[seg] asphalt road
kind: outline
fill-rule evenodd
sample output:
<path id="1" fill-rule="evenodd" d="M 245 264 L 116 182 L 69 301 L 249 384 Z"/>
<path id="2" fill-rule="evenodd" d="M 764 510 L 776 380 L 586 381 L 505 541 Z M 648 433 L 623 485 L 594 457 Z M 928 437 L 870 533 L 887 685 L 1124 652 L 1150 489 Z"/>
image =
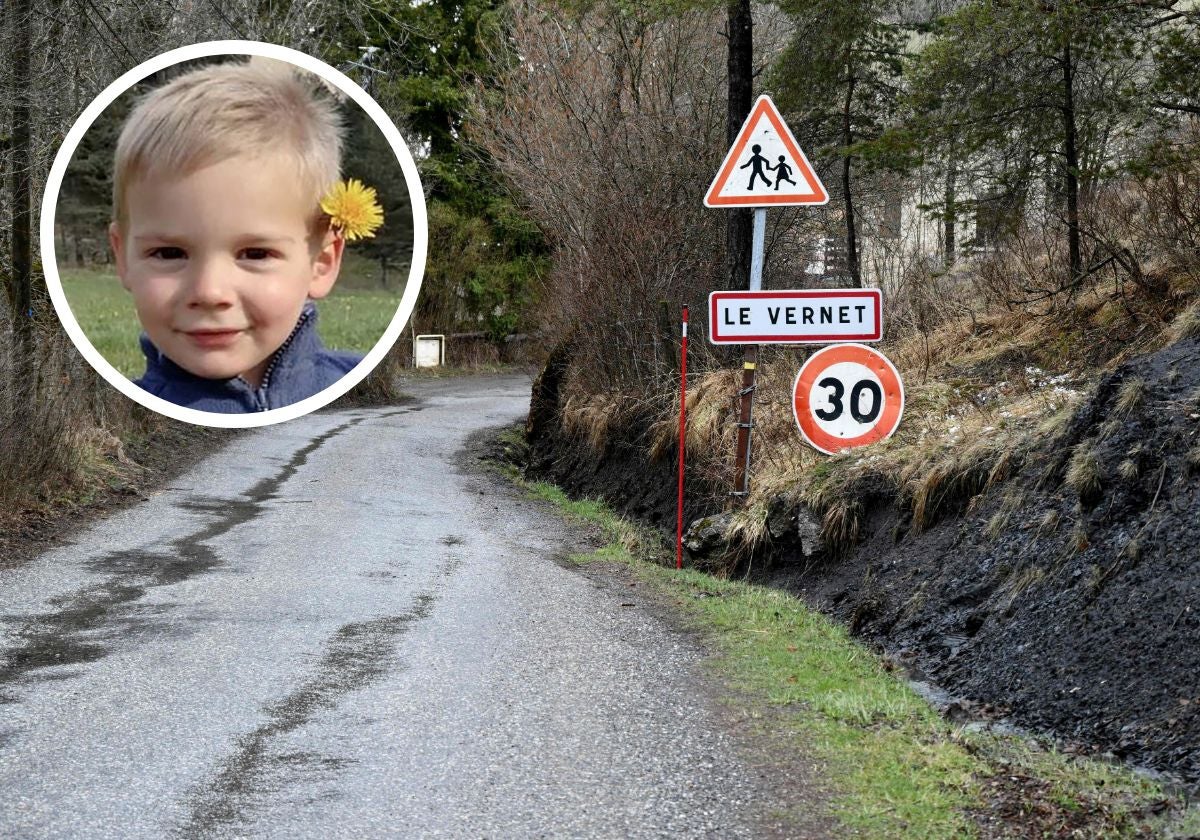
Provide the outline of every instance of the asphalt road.
<path id="1" fill-rule="evenodd" d="M 630 595 L 554 562 L 583 539 L 543 505 L 522 499 L 497 478 L 467 468 L 461 452 L 469 432 L 517 420 L 527 409 L 529 380 L 509 378 L 435 380 L 413 386 L 419 401 L 401 407 L 318 414 L 244 435 L 149 499 L 82 532 L 69 544 L 0 576 L 0 838 L 279 837 L 755 837 L 787 832 L 771 822 L 774 804 L 761 770 L 751 770 L 703 675 L 703 651 Z"/>

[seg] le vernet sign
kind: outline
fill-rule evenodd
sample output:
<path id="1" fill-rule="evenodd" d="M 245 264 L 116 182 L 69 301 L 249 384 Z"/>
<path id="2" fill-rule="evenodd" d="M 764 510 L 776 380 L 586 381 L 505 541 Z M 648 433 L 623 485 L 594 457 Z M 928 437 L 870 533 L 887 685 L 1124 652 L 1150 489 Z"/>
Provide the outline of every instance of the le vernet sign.
<path id="1" fill-rule="evenodd" d="M 844 289 L 823 290 L 812 289 L 788 291 L 714 291 L 709 295 L 710 341 L 715 344 L 758 343 L 789 343 L 800 344 L 857 341 L 878 341 L 882 335 L 882 292 L 877 289 L 848 290 Z"/>
<path id="2" fill-rule="evenodd" d="M 709 295 L 709 339 L 712 344 L 747 344 L 739 398 L 737 453 L 733 495 L 747 496 L 750 467 L 750 436 L 758 344 L 835 344 L 812 355 L 794 385 L 793 406 L 802 437 L 821 452 L 832 453 L 882 440 L 894 431 L 903 411 L 902 383 L 892 364 L 876 350 L 856 342 L 873 342 L 882 339 L 882 292 L 877 289 L 814 289 L 771 291 L 762 290 L 767 207 L 824 205 L 830 196 L 769 96 L 760 96 L 737 135 L 703 200 L 706 207 L 719 208 L 754 208 L 748 291 L 715 291 Z M 686 403 L 686 367 L 684 363 L 681 387 L 678 542 L 682 534 L 683 443 Z"/>

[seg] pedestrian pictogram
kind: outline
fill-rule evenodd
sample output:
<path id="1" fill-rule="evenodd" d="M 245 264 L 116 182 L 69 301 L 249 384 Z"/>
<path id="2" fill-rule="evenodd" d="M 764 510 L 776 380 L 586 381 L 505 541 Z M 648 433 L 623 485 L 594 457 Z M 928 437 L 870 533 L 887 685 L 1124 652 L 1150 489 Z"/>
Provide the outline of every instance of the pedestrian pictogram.
<path id="1" fill-rule="evenodd" d="M 903 386 L 896 368 L 885 356 L 872 348 L 859 344 L 840 344 L 825 348 L 813 354 L 800 369 L 794 385 L 793 400 L 794 414 L 802 436 L 813 447 L 827 454 L 836 454 L 842 450 L 867 445 L 890 437 L 898 426 L 903 412 L 904 400 Z"/>
<path id="2" fill-rule="evenodd" d="M 824 204 L 828 202 L 827 192 L 769 96 L 764 95 L 759 97 L 740 131 L 709 189 L 703 203 L 709 207 L 744 207 Z"/>
<path id="3" fill-rule="evenodd" d="M 780 183 L 786 181 L 794 186 L 799 185 L 789 177 L 792 171 L 791 167 L 787 165 L 785 155 L 778 156 L 778 164 L 774 167 L 777 173 L 774 188 L 778 192 Z"/>

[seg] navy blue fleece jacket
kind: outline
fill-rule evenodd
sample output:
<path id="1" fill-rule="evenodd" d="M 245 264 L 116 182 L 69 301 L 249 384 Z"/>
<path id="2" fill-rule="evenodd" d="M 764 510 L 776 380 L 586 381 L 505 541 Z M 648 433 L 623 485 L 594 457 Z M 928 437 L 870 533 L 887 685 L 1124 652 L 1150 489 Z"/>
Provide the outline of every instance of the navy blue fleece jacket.
<path id="1" fill-rule="evenodd" d="M 260 386 L 256 390 L 241 376 L 228 379 L 208 379 L 196 376 L 173 363 L 143 333 L 140 345 L 147 358 L 147 372 L 134 383 L 154 395 L 184 407 L 217 413 L 247 413 L 279 408 L 302 400 L 323 390 L 340 379 L 361 361 L 362 355 L 330 350 L 324 347 L 316 331 L 317 310 L 310 300 L 305 306 L 292 333 L 273 355 Z"/>

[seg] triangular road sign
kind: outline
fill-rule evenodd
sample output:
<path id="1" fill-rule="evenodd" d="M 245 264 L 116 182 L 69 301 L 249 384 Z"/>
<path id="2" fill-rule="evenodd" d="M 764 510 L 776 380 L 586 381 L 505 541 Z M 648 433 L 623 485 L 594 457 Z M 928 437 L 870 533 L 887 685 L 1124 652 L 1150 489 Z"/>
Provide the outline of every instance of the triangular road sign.
<path id="1" fill-rule="evenodd" d="M 769 96 L 763 95 L 758 98 L 704 198 L 704 205 L 710 207 L 745 207 L 825 204 L 829 200 L 827 192 Z"/>

